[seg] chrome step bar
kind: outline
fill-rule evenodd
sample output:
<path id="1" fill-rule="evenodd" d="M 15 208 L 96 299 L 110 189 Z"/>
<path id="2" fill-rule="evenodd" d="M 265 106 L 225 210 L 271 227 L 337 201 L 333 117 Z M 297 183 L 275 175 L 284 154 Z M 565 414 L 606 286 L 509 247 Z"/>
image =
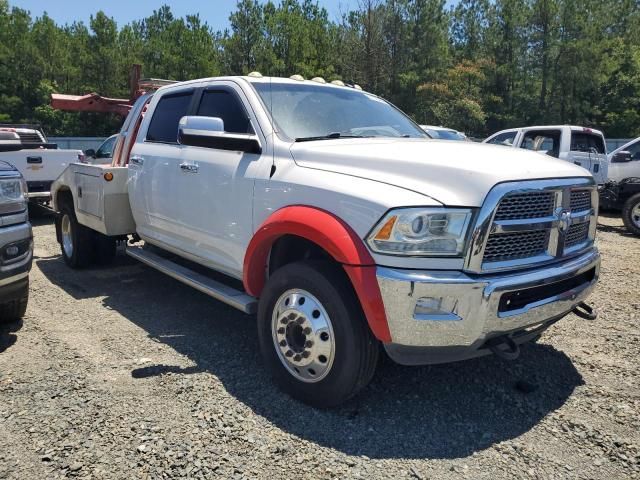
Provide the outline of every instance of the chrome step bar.
<path id="1" fill-rule="evenodd" d="M 126 254 L 159 271 L 216 299 L 242 311 L 248 314 L 254 314 L 257 310 L 257 299 L 249 295 L 242 291 L 235 289 L 176 263 L 141 247 L 127 246 L 126 250 Z"/>

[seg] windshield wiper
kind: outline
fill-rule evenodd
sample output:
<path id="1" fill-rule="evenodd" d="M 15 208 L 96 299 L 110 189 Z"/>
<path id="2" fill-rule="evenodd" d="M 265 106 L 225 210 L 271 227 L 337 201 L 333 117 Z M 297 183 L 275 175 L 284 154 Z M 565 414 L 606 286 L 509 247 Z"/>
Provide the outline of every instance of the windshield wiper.
<path id="1" fill-rule="evenodd" d="M 295 139 L 296 142 L 300 142 L 320 140 L 325 140 L 343 138 L 369 138 L 369 136 L 357 135 L 343 134 L 339 132 L 333 132 L 328 134 L 319 136 L 299 137 Z"/>

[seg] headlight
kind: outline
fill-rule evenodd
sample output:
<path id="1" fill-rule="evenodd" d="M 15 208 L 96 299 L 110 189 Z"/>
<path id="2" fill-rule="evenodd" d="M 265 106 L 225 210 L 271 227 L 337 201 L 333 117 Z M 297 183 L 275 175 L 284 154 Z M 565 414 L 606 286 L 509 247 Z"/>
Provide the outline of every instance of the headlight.
<path id="1" fill-rule="evenodd" d="M 467 230 L 472 216 L 472 211 L 468 209 L 426 208 L 405 208 L 390 211 L 376 226 L 368 238 L 368 244 L 376 253 L 401 255 L 440 256 L 460 256 L 464 251 Z"/>
<path id="2" fill-rule="evenodd" d="M 26 184 L 22 178 L 8 178 L 4 179 L 0 179 L 0 213 L 5 214 L 15 213 L 24 211 L 27 207 L 26 190 Z"/>

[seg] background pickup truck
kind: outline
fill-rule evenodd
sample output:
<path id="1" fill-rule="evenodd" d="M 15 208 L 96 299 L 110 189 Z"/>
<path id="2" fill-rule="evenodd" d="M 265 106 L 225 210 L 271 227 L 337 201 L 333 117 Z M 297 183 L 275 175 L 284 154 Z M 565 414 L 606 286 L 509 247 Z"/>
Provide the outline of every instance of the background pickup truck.
<path id="1" fill-rule="evenodd" d="M 257 314 L 257 331 L 264 363 L 279 386 L 293 396 L 319 408 L 340 404 L 370 382 L 382 351 L 398 363 L 410 365 L 449 362 L 493 353 L 505 358 L 516 358 L 520 344 L 537 339 L 544 330 L 570 312 L 592 319 L 596 316 L 584 302 L 598 280 L 600 257 L 594 244 L 598 198 L 595 182 L 587 171 L 571 163 L 525 151 L 478 144 L 433 140 L 414 122 L 383 99 L 341 82 L 263 77 L 257 72 L 248 76 L 205 79 L 175 84 L 140 98 L 133 107 L 114 146 L 113 165 L 72 164 L 52 185 L 57 235 L 65 262 L 74 269 L 113 260 L 118 240 L 124 242 L 126 254 L 248 314 Z"/>
<path id="2" fill-rule="evenodd" d="M 536 126 L 499 131 L 483 141 L 485 143 L 532 150 L 579 165 L 589 171 L 595 179 L 598 185 L 603 185 L 607 181 L 609 164 L 606 152 L 606 144 L 602 131 L 584 127 L 563 125 L 561 126 Z"/>
<path id="3" fill-rule="evenodd" d="M 0 124 L 0 131 L 16 133 L 20 139 L 21 145 L 20 149 L 0 152 L 0 160 L 5 161 L 13 165 L 21 172 L 27 183 L 29 200 L 47 203 L 50 199 L 50 188 L 52 183 L 69 164 L 84 160 L 84 153 L 79 150 L 66 150 L 58 149 L 56 144 L 49 143 L 40 126 L 30 125 Z"/>

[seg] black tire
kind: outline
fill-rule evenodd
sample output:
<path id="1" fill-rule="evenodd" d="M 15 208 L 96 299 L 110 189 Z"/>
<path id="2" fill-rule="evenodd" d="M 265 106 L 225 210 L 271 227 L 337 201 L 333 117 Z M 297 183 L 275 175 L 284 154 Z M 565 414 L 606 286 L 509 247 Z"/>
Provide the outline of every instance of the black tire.
<path id="1" fill-rule="evenodd" d="M 379 354 L 379 344 L 370 331 L 360 305 L 345 273 L 341 267 L 325 262 L 304 261 L 286 265 L 275 272 L 268 281 L 260 297 L 257 322 L 260 347 L 265 364 L 279 387 L 294 398 L 312 406 L 322 408 L 335 406 L 349 399 L 369 383 L 375 372 Z M 302 289 L 313 295 L 320 303 L 327 313 L 333 329 L 335 352 L 332 365 L 323 378 L 315 383 L 307 383 L 294 376 L 283 363 L 272 333 L 272 317 L 276 304 L 283 294 L 292 289 Z"/>
<path id="2" fill-rule="evenodd" d="M 638 216 L 638 210 L 635 209 L 640 208 L 640 193 L 634 195 L 627 199 L 623 206 L 622 211 L 622 219 L 627 230 L 632 233 L 640 236 L 640 216 Z M 636 211 L 634 216 L 634 210 Z"/>
<path id="3" fill-rule="evenodd" d="M 72 204 L 65 203 L 61 208 L 60 217 L 56 222 L 56 227 L 60 229 L 58 237 L 60 242 L 63 259 L 68 266 L 74 269 L 86 268 L 91 264 L 94 257 L 94 238 L 93 231 L 86 227 L 78 223 Z M 64 246 L 64 237 L 65 217 L 67 217 L 69 222 L 71 246 L 70 251 Z"/>
<path id="4" fill-rule="evenodd" d="M 94 235 L 94 260 L 96 264 L 103 266 L 108 265 L 112 263 L 116 255 L 117 242 L 115 238 L 107 236 L 98 232 L 92 232 Z"/>
<path id="5" fill-rule="evenodd" d="M 13 323 L 22 319 L 26 312 L 29 295 L 29 288 L 28 284 L 21 293 L 21 296 L 17 299 L 0 305 L 0 323 Z"/>

